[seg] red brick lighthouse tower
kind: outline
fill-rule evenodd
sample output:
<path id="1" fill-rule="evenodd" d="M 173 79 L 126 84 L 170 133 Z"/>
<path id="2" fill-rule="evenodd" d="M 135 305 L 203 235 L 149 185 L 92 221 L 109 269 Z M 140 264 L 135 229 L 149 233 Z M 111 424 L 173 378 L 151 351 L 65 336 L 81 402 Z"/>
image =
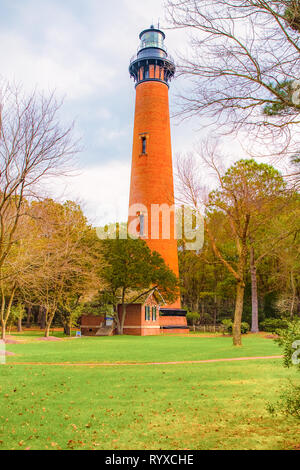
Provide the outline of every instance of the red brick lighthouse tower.
<path id="1" fill-rule="evenodd" d="M 132 163 L 129 210 L 129 232 L 136 231 L 147 243 L 150 248 L 159 252 L 167 264 L 178 277 L 178 262 L 177 243 L 175 232 L 174 190 L 168 93 L 170 80 L 174 77 L 175 67 L 173 60 L 168 56 L 164 43 L 165 35 L 162 31 L 152 26 L 139 34 L 141 42 L 137 55 L 131 61 L 129 70 L 136 83 L 136 95 Z M 169 314 L 180 317 L 185 314 L 180 308 L 180 298 L 174 304 L 162 310 L 169 310 Z M 183 322 L 186 326 L 186 318 Z"/>

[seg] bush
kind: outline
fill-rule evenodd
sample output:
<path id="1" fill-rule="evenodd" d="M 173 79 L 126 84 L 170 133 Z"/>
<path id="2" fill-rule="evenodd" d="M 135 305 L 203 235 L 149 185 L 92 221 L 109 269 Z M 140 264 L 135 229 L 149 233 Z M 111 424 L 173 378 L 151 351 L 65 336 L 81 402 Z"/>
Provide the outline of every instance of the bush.
<path id="1" fill-rule="evenodd" d="M 186 317 L 188 325 L 192 325 L 193 327 L 198 321 L 199 323 L 200 318 L 200 314 L 196 312 L 188 312 Z"/>
<path id="2" fill-rule="evenodd" d="M 243 334 L 247 334 L 250 330 L 250 325 L 246 322 L 242 322 L 241 327 L 241 333 Z"/>
<path id="3" fill-rule="evenodd" d="M 225 332 L 229 333 L 227 334 L 232 334 L 233 328 L 233 324 L 232 320 L 226 319 L 222 321 L 223 327 L 224 325 Z M 246 322 L 242 322 L 241 325 L 241 333 L 243 334 L 247 334 L 250 330 L 250 325 Z"/>
<path id="4" fill-rule="evenodd" d="M 290 367 L 296 364 L 296 366 L 300 372 L 300 363 L 297 364 L 293 361 L 295 352 L 298 360 L 297 352 L 294 344 L 296 341 L 300 341 L 300 321 L 299 319 L 292 322 L 287 322 L 286 328 L 281 330 L 277 330 L 278 338 L 274 341 L 283 349 L 284 359 L 284 367 Z M 268 411 L 272 414 L 282 413 L 300 419 L 300 385 L 290 382 L 289 386 L 284 390 L 280 397 L 280 401 L 274 405 L 270 404 L 268 406 Z"/>
<path id="5" fill-rule="evenodd" d="M 290 382 L 289 386 L 281 393 L 280 399 L 275 405 L 269 403 L 267 407 L 268 411 L 273 415 L 282 414 L 289 416 L 291 416 L 295 418 L 300 419 L 300 385 Z"/>
<path id="6" fill-rule="evenodd" d="M 288 327 L 288 323 L 287 320 L 278 318 L 268 318 L 270 319 L 266 319 L 263 323 L 262 321 L 259 326 L 261 331 L 265 331 L 273 333 L 277 331 L 275 330 L 282 329 L 280 330 L 285 329 Z"/>
<path id="7" fill-rule="evenodd" d="M 292 346 L 295 342 L 300 340 L 300 319 L 291 322 L 287 322 L 287 325 L 285 329 L 275 330 L 279 337 L 274 341 L 283 349 L 284 359 L 284 363 L 285 367 L 289 367 L 293 365 L 293 356 L 295 352 L 295 348 Z M 300 369 L 300 363 L 299 365 L 299 371 Z"/>
<path id="8" fill-rule="evenodd" d="M 214 322 L 213 318 L 210 314 L 206 313 L 201 313 L 200 316 L 200 324 L 203 325 L 212 325 Z"/>
<path id="9" fill-rule="evenodd" d="M 224 332 L 230 334 L 232 334 L 233 324 L 232 320 L 226 319 L 222 321 L 222 325 L 224 326 Z"/>

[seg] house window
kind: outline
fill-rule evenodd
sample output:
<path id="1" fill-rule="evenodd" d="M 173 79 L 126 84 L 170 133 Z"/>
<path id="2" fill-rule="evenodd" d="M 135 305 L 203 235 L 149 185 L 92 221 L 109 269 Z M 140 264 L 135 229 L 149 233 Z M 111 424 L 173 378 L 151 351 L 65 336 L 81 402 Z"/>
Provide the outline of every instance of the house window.
<path id="1" fill-rule="evenodd" d="M 152 306 L 152 321 L 156 321 L 157 319 L 157 309 L 155 305 L 153 308 Z"/>
<path id="2" fill-rule="evenodd" d="M 150 308 L 150 306 L 145 306 L 145 321 L 151 321 Z"/>

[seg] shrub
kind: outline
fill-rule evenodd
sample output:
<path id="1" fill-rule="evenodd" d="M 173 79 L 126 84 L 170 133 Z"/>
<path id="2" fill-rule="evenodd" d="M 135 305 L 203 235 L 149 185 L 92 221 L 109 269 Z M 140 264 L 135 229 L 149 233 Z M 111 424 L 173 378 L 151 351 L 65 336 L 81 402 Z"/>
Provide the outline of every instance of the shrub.
<path id="1" fill-rule="evenodd" d="M 241 325 L 241 333 L 243 334 L 247 334 L 250 330 L 250 325 L 246 322 L 242 322 Z"/>
<path id="2" fill-rule="evenodd" d="M 273 415 L 279 414 L 284 414 L 295 418 L 300 419 L 300 385 L 290 382 L 289 386 L 281 393 L 280 399 L 275 405 L 269 403 L 267 407 L 268 411 Z"/>
<path id="3" fill-rule="evenodd" d="M 201 313 L 200 316 L 200 324 L 203 325 L 209 325 L 213 324 L 213 319 L 211 315 L 207 313 Z"/>
<path id="4" fill-rule="evenodd" d="M 232 334 L 233 328 L 233 324 L 232 320 L 228 319 L 226 319 L 222 321 L 222 323 L 224 327 L 225 332 L 229 333 L 227 334 Z M 246 322 L 242 322 L 241 325 L 241 332 L 242 334 L 246 334 L 248 333 L 250 329 L 250 325 Z"/>
<path id="5" fill-rule="evenodd" d="M 260 323 L 260 329 L 261 331 L 265 331 L 273 333 L 277 331 L 276 330 L 280 329 L 282 330 L 287 328 L 288 327 L 288 323 L 287 320 L 278 318 L 270 318 L 268 319 L 267 319 L 263 322 Z"/>
<path id="6" fill-rule="evenodd" d="M 199 323 L 200 318 L 200 314 L 197 312 L 188 312 L 186 317 L 188 325 L 192 325 L 193 327 L 198 321 Z"/>
<path id="7" fill-rule="evenodd" d="M 222 321 L 222 325 L 224 326 L 224 332 L 230 334 L 232 334 L 233 324 L 232 320 L 228 319 L 226 319 Z"/>
<path id="8" fill-rule="evenodd" d="M 277 330 L 278 338 L 274 341 L 283 349 L 284 359 L 284 366 L 289 367 L 296 365 L 300 372 L 300 363 L 296 364 L 293 362 L 295 352 L 297 354 L 294 343 L 300 340 L 300 321 L 299 319 L 292 322 L 287 322 L 286 328 L 281 330 Z M 282 413 L 300 419 L 300 385 L 290 382 L 288 387 L 283 392 L 280 397 L 280 401 L 275 404 L 268 404 L 268 411 L 272 414 Z M 299 355 L 295 358 L 298 359 Z"/>
<path id="9" fill-rule="evenodd" d="M 293 348 L 293 343 L 300 340 L 300 319 L 291 322 L 287 322 L 287 325 L 285 329 L 275 330 L 279 337 L 274 340 L 283 349 L 284 359 L 284 366 L 289 367 L 293 365 L 292 359 L 296 349 Z M 300 369 L 300 363 L 299 365 L 299 371 Z"/>

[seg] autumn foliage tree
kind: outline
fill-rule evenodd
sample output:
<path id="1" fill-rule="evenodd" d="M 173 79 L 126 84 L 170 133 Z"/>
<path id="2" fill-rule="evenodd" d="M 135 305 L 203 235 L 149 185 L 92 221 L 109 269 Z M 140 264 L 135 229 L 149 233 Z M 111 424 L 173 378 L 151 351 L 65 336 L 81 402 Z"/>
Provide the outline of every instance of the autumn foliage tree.
<path id="1" fill-rule="evenodd" d="M 71 308 L 71 301 L 83 295 L 89 289 L 96 288 L 97 284 L 96 278 L 93 274 L 93 258 L 90 246 L 91 230 L 86 221 L 79 206 L 71 202 L 60 204 L 50 199 L 40 202 L 34 202 L 31 207 L 31 213 L 36 235 L 35 241 L 31 248 L 36 254 L 36 263 L 22 290 L 26 301 L 44 307 L 46 315 L 45 336 L 48 337 L 53 319 L 58 310 L 62 305 L 67 309 Z"/>
<path id="2" fill-rule="evenodd" d="M 178 287 L 178 281 L 175 275 L 166 265 L 159 253 L 151 251 L 144 240 L 128 238 L 124 240 L 118 238 L 114 240 L 109 239 L 100 241 L 99 248 L 102 258 L 102 264 L 100 267 L 99 274 L 105 288 L 105 298 L 114 306 L 114 318 L 117 328 L 118 334 L 123 334 L 124 323 L 126 316 L 126 305 L 137 301 L 146 293 L 153 291 L 158 288 L 165 302 L 173 302 L 179 294 Z M 117 308 L 117 304 L 121 304 L 121 314 L 119 317 Z"/>
<path id="3" fill-rule="evenodd" d="M 60 123 L 59 116 L 61 104 L 56 101 L 53 94 L 48 97 L 36 91 L 28 95 L 19 87 L 3 82 L 0 91 L 0 247 L 0 279 L 2 283 L 2 297 L 1 310 L 2 334 L 5 335 L 5 324 L 13 297 L 7 302 L 7 285 L 11 285 L 10 291 L 13 296 L 17 288 L 12 277 L 9 281 L 9 274 L 11 263 L 10 255 L 16 246 L 21 244 L 24 237 L 19 227 L 28 220 L 28 201 L 37 196 L 41 196 L 41 190 L 38 186 L 46 176 L 61 174 L 67 167 L 67 163 L 76 151 L 76 145 L 72 137 L 72 126 L 64 126 Z M 22 271 L 18 270 L 19 279 Z"/>
<path id="4" fill-rule="evenodd" d="M 219 168 L 212 153 L 205 161 L 215 173 L 217 177 L 219 185 L 218 189 L 211 191 L 208 198 L 205 202 L 206 212 L 204 219 L 205 229 L 213 250 L 216 255 L 236 281 L 236 295 L 233 332 L 233 340 L 235 345 L 241 345 L 241 327 L 245 287 L 245 278 L 249 249 L 252 239 L 258 229 L 264 221 L 268 209 L 280 192 L 284 187 L 284 183 L 279 172 L 269 165 L 260 163 L 253 160 L 240 160 L 224 172 Z M 216 239 L 215 233 L 211 229 L 211 219 L 215 218 L 219 212 L 227 217 L 223 220 L 228 226 L 230 236 L 235 244 L 235 254 L 234 259 L 227 258 L 220 247 L 220 240 Z M 184 161 L 179 169 L 179 176 L 181 180 L 183 194 L 193 203 L 195 208 L 199 211 L 199 191 L 197 187 L 198 182 L 193 179 L 194 172 L 191 166 L 192 161 L 188 160 L 188 168 L 184 167 Z"/>

